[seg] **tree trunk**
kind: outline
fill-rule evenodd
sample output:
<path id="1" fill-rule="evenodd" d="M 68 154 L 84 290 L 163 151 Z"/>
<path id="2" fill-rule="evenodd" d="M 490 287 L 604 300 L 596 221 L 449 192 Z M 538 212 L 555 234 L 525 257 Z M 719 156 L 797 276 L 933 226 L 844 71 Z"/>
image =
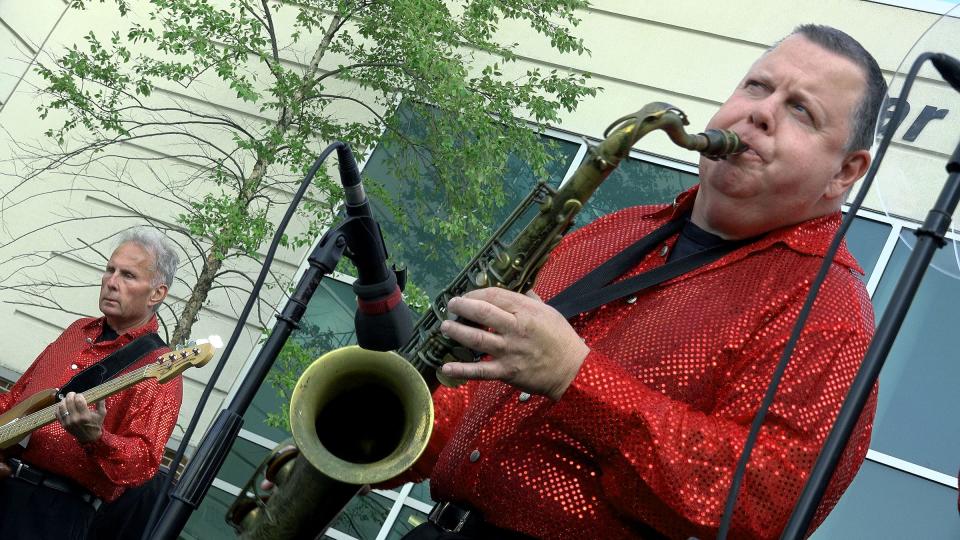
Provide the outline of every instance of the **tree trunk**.
<path id="1" fill-rule="evenodd" d="M 185 306 L 178 320 L 170 341 L 171 345 L 184 343 L 189 340 L 193 325 L 212 287 L 214 280 L 222 265 L 223 261 L 215 255 L 217 251 L 213 245 L 207 252 L 203 267 L 196 284 L 193 288 Z"/>

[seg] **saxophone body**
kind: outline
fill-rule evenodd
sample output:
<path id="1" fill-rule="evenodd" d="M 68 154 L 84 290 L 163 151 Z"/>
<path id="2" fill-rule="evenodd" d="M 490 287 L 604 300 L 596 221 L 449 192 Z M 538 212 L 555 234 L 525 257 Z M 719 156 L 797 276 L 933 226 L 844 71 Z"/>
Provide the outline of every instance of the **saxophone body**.
<path id="1" fill-rule="evenodd" d="M 541 181 L 537 185 L 447 288 L 436 297 L 429 310 L 416 324 L 413 338 L 397 352 L 415 365 L 433 389 L 433 378 L 440 377 L 442 383 L 454 385 L 457 381 L 445 381 L 437 372 L 444 363 L 451 361 L 473 361 L 473 352 L 442 335 L 439 330 L 440 323 L 447 317 L 446 305 L 449 299 L 479 288 L 494 286 L 523 293 L 532 287 L 537 274 L 551 252 L 570 228 L 575 217 L 595 191 L 629 153 L 636 142 L 651 131 L 663 129 L 678 146 L 700 151 L 708 157 L 716 159 L 745 150 L 735 133 L 729 131 L 709 130 L 704 134 L 690 135 L 683 131 L 688 122 L 683 112 L 667 103 L 653 102 L 634 113 L 617 119 L 604 132 L 605 139 L 598 145 L 589 148 L 588 155 L 569 179 L 556 189 Z M 533 205 L 539 205 L 539 212 L 508 245 L 504 239 Z"/>
<path id="2" fill-rule="evenodd" d="M 450 299 L 476 289 L 495 286 L 521 293 L 528 291 L 548 256 L 571 226 L 576 214 L 643 135 L 662 128 L 677 145 L 700 152 L 708 158 L 719 159 L 746 149 L 732 131 L 712 130 L 691 136 L 682 129 L 688 122 L 683 112 L 668 104 L 655 102 L 614 122 L 604 133 L 604 140 L 593 148 L 571 177 L 557 189 L 540 181 L 460 273 L 436 298 L 415 326 L 412 339 L 396 352 L 373 352 L 354 347 L 339 348 L 320 357 L 302 375 L 293 392 L 290 409 L 291 427 L 299 454 L 276 480 L 277 492 L 266 501 L 248 486 L 229 511 L 227 520 L 245 538 L 281 538 L 314 537 L 322 533 L 354 494 L 364 486 L 390 480 L 414 464 L 428 444 L 433 424 L 432 392 L 440 383 L 452 385 L 458 382 L 445 380 L 437 371 L 448 361 L 475 361 L 474 352 L 441 335 L 440 323 L 448 317 L 446 306 Z M 511 241 L 506 238 L 536 206 L 536 214 Z M 291 524 L 290 520 L 313 522 L 304 532 L 303 523 Z M 251 514 L 239 508 L 255 508 Z"/>

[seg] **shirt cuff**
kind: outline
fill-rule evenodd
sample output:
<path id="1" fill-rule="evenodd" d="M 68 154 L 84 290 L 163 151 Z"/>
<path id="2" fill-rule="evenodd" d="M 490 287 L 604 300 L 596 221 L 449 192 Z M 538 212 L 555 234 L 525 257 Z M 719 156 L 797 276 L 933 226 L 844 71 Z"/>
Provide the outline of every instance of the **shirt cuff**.
<path id="1" fill-rule="evenodd" d="M 107 457 L 111 454 L 114 444 L 116 436 L 102 429 L 101 435 L 98 439 L 88 442 L 80 442 L 80 446 L 86 455 L 97 457 Z"/>

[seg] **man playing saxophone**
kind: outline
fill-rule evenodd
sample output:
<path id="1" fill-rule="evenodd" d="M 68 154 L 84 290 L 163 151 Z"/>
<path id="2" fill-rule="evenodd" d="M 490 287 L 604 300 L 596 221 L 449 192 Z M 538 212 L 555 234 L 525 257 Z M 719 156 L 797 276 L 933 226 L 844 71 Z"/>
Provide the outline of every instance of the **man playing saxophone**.
<path id="1" fill-rule="evenodd" d="M 436 390 L 435 436 L 413 472 L 430 477 L 433 497 L 440 502 L 428 522 L 409 534 L 407 538 L 714 538 L 734 471 L 752 420 L 827 247 L 840 222 L 839 208 L 847 191 L 868 170 L 875 120 L 886 89 L 877 62 L 852 37 L 829 27 L 804 25 L 762 54 L 707 126 L 736 131 L 750 150 L 722 161 L 701 160 L 700 185 L 680 195 L 673 205 L 634 207 L 606 216 L 567 236 L 551 255 L 535 284 L 536 297 L 491 287 L 470 292 L 447 303 L 450 312 L 479 326 L 448 320 L 441 325 L 444 335 L 488 356 L 482 362 L 445 364 L 442 374 L 472 381 L 461 387 Z M 873 334 L 873 310 L 852 256 L 844 247 L 837 255 L 792 358 L 749 463 L 730 532 L 735 538 L 775 538 L 783 528 Z M 545 302 L 632 243 L 673 219 L 683 222 L 679 231 L 638 259 L 622 278 L 638 275 L 692 253 L 739 242 L 718 259 L 630 296 L 567 319 Z M 814 521 L 819 524 L 851 481 L 867 452 L 876 396 L 874 391 Z"/>

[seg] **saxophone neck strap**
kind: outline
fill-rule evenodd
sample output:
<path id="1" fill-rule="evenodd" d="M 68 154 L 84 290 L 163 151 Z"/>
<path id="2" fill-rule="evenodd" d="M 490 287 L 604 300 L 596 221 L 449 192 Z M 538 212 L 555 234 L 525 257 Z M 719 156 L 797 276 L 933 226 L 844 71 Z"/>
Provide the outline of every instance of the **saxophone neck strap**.
<path id="1" fill-rule="evenodd" d="M 632 295 L 706 265 L 755 240 L 755 238 L 721 243 L 671 261 L 632 277 L 615 283 L 610 283 L 634 267 L 655 248 L 679 232 L 683 227 L 686 216 L 678 216 L 626 248 L 550 299 L 547 303 L 556 309 L 568 319 L 624 297 Z"/>

